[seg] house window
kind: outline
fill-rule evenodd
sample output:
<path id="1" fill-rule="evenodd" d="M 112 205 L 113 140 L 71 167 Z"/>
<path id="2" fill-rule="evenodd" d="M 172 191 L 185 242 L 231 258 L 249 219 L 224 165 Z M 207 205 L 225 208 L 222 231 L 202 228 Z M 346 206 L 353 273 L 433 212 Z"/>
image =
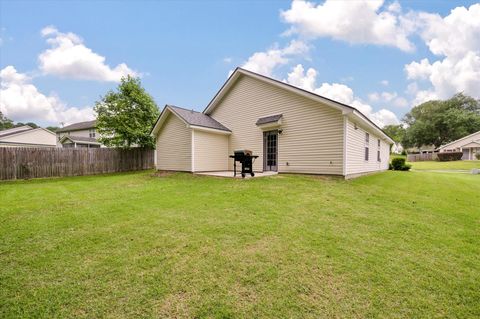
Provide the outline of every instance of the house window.
<path id="1" fill-rule="evenodd" d="M 90 138 L 94 138 L 97 136 L 95 136 L 96 134 L 95 129 L 90 129 L 89 132 L 89 136 Z"/>
<path id="2" fill-rule="evenodd" d="M 379 138 L 378 140 L 378 144 L 376 145 L 378 145 L 377 154 L 377 161 L 380 162 L 381 162 L 380 151 L 380 147 L 381 143 Z"/>
<path id="3" fill-rule="evenodd" d="M 369 133 L 366 133 L 365 138 L 365 161 L 368 161 L 369 159 Z"/>

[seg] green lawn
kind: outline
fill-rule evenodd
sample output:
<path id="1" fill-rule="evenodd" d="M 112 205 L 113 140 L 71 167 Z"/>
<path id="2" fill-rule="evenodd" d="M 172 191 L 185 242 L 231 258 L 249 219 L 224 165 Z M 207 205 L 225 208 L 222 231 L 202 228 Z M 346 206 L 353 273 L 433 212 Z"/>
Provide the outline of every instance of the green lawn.
<path id="1" fill-rule="evenodd" d="M 286 175 L 250 180 L 239 180 L 192 176 L 179 173 L 164 177 L 153 177 L 150 172 L 0 183 L 0 318 L 87 318 L 166 317 L 187 318 L 378 318 L 472 318 L 480 316 L 480 176 L 421 172 L 387 172 L 349 181 L 317 177 Z"/>
<path id="2" fill-rule="evenodd" d="M 414 162 L 410 162 L 412 169 L 419 170 L 471 170 L 475 168 L 480 169 L 480 161 L 477 160 L 473 161 L 450 161 L 446 162 L 434 161 Z"/>

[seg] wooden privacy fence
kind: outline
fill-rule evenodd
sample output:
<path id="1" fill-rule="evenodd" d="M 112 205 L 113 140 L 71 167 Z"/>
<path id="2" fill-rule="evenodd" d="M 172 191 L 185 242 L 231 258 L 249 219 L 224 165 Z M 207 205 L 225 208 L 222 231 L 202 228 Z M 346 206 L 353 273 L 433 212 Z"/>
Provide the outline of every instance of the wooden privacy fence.
<path id="1" fill-rule="evenodd" d="M 99 148 L 22 148 L 8 147 L 4 148 L 0 147 L 0 180 L 22 179 L 48 177 L 76 176 L 150 169 L 154 167 L 154 150 L 142 149 L 138 148 L 130 150 Z"/>
<path id="2" fill-rule="evenodd" d="M 439 159 L 438 158 L 437 153 L 423 153 L 421 154 L 408 154 L 407 157 L 407 162 L 428 161 L 431 161 Z"/>

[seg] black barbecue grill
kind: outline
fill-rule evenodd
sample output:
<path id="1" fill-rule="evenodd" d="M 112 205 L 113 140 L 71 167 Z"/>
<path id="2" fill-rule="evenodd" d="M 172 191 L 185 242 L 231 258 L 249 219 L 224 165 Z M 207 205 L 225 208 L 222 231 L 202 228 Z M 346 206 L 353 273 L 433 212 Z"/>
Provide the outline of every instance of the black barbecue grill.
<path id="1" fill-rule="evenodd" d="M 234 176 L 236 176 L 236 162 L 240 162 L 242 165 L 241 173 L 243 179 L 244 177 L 245 179 L 246 173 L 250 173 L 252 177 L 255 175 L 253 171 L 253 164 L 255 160 L 255 159 L 259 157 L 257 156 L 252 155 L 252 151 L 248 150 L 235 150 L 233 155 L 228 156 L 233 159 L 234 163 Z"/>

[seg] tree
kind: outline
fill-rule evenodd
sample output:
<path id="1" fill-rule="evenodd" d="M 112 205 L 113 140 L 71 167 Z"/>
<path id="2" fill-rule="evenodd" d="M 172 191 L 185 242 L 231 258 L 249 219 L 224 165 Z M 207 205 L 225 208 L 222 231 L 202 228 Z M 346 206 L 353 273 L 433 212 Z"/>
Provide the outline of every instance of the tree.
<path id="1" fill-rule="evenodd" d="M 149 134 L 159 114 L 158 108 L 152 97 L 148 94 L 142 86 L 139 78 L 128 76 L 122 78 L 116 92 L 110 91 L 96 103 L 94 109 L 97 114 L 97 130 L 101 137 L 99 138 L 100 142 L 107 146 L 129 148 L 135 145 L 141 147 L 154 148 L 154 140 Z"/>
<path id="2" fill-rule="evenodd" d="M 388 125 L 383 127 L 383 131 L 388 135 L 397 143 L 401 143 L 406 133 L 406 130 L 402 124 L 398 124 L 400 125 Z"/>
<path id="3" fill-rule="evenodd" d="M 29 126 L 35 129 L 39 127 L 36 123 L 30 122 L 25 123 L 19 122 L 17 122 L 14 126 L 14 127 Z"/>
<path id="4" fill-rule="evenodd" d="M 56 126 L 49 126 L 47 127 L 46 128 L 46 129 L 52 132 L 55 132 L 60 128 Z"/>
<path id="5" fill-rule="evenodd" d="M 429 101 L 415 107 L 411 111 L 405 115 L 404 120 L 408 127 L 402 143 L 404 147 L 410 147 L 415 146 L 420 147 L 423 145 L 433 145 L 437 147 L 465 136 L 480 130 L 480 101 L 460 93 L 447 100 L 439 100 Z"/>
<path id="6" fill-rule="evenodd" d="M 13 121 L 9 119 L 0 111 L 0 130 L 3 130 L 8 129 L 14 127 Z"/>

